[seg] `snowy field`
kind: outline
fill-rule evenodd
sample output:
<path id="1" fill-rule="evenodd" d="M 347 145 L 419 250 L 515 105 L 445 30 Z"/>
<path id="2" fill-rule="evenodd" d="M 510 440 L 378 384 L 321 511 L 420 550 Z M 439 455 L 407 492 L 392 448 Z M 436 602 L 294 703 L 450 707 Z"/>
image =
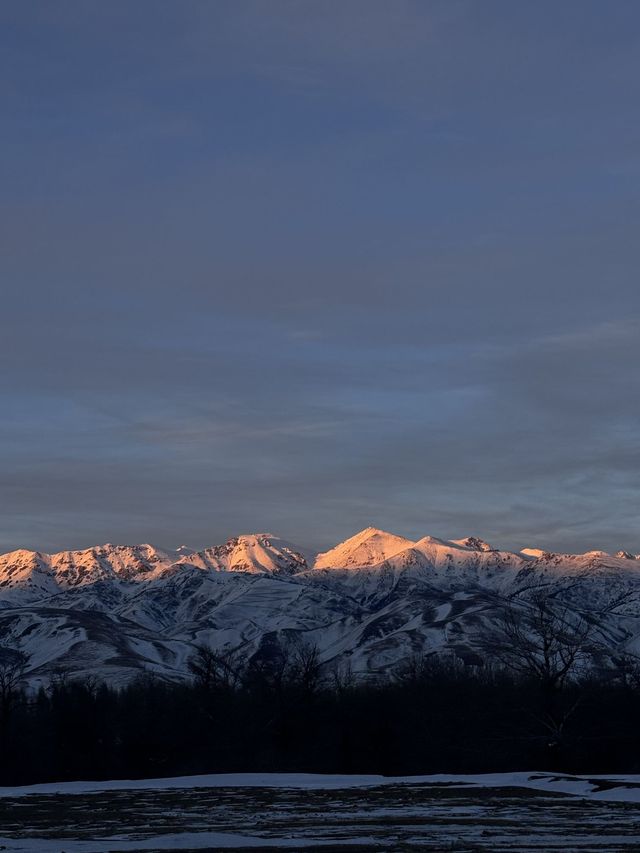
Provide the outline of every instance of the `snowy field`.
<path id="1" fill-rule="evenodd" d="M 475 776 L 439 776 L 400 778 L 271 774 L 236 774 L 135 781 L 52 784 L 0 790 L 0 850 L 40 853 L 102 853 L 113 851 L 298 849 L 332 851 L 382 850 L 495 851 L 628 851 L 640 849 L 640 776 L 581 777 L 536 773 L 512 773 Z"/>

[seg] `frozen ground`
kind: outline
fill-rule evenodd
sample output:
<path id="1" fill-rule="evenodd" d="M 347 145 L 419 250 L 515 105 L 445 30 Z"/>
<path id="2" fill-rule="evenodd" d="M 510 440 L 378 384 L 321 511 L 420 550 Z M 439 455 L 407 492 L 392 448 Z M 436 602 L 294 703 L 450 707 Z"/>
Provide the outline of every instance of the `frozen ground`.
<path id="1" fill-rule="evenodd" d="M 373 776 L 326 776 L 275 774 L 242 774 L 99 783 L 82 782 L 0 790 L 0 849 L 38 853 L 98 853 L 114 851 L 261 849 L 347 850 L 530 851 L 628 851 L 640 849 L 640 776 L 580 777 L 549 774 L 510 773 L 479 776 L 437 776 L 396 779 Z"/>

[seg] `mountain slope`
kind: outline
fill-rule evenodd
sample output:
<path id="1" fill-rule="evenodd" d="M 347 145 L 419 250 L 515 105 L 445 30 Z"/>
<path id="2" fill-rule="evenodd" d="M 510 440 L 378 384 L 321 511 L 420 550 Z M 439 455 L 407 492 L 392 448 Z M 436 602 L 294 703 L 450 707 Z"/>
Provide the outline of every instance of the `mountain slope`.
<path id="1" fill-rule="evenodd" d="M 368 527 L 354 536 L 337 545 L 329 551 L 318 554 L 314 566 L 316 568 L 358 568 L 375 565 L 414 544 L 409 540 L 372 527 Z"/>
<path id="2" fill-rule="evenodd" d="M 291 574 L 307 568 L 306 558 L 296 547 L 271 534 L 239 535 L 223 545 L 213 547 L 180 558 L 179 562 L 185 562 L 203 569 L 218 571 L 224 571 L 258 573 L 274 573 L 283 572 Z"/>
<path id="3" fill-rule="evenodd" d="M 485 655 L 485 642 L 513 596 L 522 601 L 531 590 L 548 590 L 574 612 L 586 614 L 597 626 L 601 640 L 616 650 L 640 651 L 640 560 L 624 551 L 612 556 L 597 550 L 574 556 L 527 548 L 517 553 L 500 550 L 473 536 L 453 541 L 426 536 L 414 541 L 369 527 L 317 557 L 311 568 L 300 548 L 269 534 L 247 534 L 201 551 L 183 547 L 171 552 L 148 545 L 108 545 L 51 555 L 21 550 L 0 556 L 0 650 L 17 650 L 29 656 L 29 678 L 33 684 L 45 683 L 61 669 L 73 677 L 95 676 L 120 685 L 146 672 L 168 680 L 186 677 L 188 657 L 199 642 L 242 655 L 245 659 L 269 654 L 290 642 L 316 645 L 325 671 L 345 667 L 361 678 L 387 677 L 414 655 L 446 650 L 466 663 L 480 663 Z"/>

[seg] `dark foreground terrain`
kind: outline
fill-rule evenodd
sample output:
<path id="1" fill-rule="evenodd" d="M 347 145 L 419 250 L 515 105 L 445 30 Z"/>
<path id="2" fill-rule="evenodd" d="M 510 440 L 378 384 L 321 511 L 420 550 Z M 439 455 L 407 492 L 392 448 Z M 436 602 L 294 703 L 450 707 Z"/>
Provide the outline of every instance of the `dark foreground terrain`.
<path id="1" fill-rule="evenodd" d="M 40 853 L 102 853 L 106 851 L 304 849 L 340 850 L 529 851 L 628 851 L 640 849 L 640 805 L 634 801 L 640 780 L 618 782 L 574 780 L 531 775 L 534 787 L 519 787 L 507 777 L 497 783 L 495 777 L 469 777 L 470 783 L 420 780 L 360 787 L 342 787 L 339 779 L 330 788 L 225 786 L 145 790 L 105 790 L 93 793 L 39 793 L 5 792 L 0 802 L 1 850 Z"/>

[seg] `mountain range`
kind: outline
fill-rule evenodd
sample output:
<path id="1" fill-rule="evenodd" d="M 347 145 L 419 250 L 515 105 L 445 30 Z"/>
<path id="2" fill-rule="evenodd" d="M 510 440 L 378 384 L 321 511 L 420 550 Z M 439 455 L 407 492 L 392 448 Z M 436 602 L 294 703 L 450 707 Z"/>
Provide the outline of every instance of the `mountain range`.
<path id="1" fill-rule="evenodd" d="M 170 681 L 188 677 L 187 661 L 199 643 L 249 658 L 265 655 L 278 644 L 300 642 L 317 647 L 324 672 L 346 666 L 356 679 L 388 677 L 416 653 L 447 652 L 467 664 L 481 664 L 487 654 L 485 641 L 508 603 L 523 598 L 529 590 L 551 590 L 571 611 L 595 623 L 601 640 L 609 649 L 634 654 L 640 649 L 640 558 L 627 552 L 564 554 L 535 549 L 515 552 L 497 549 L 475 536 L 453 541 L 427 536 L 415 541 L 370 527 L 323 553 L 314 555 L 271 534 L 242 535 L 201 552 L 184 546 L 170 552 L 147 545 L 105 545 L 53 554 L 18 550 L 0 556 L 0 661 L 20 652 L 28 658 L 27 677 L 32 685 L 46 684 L 57 672 L 83 678 L 89 675 L 115 685 L 125 684 L 146 672 Z"/>

